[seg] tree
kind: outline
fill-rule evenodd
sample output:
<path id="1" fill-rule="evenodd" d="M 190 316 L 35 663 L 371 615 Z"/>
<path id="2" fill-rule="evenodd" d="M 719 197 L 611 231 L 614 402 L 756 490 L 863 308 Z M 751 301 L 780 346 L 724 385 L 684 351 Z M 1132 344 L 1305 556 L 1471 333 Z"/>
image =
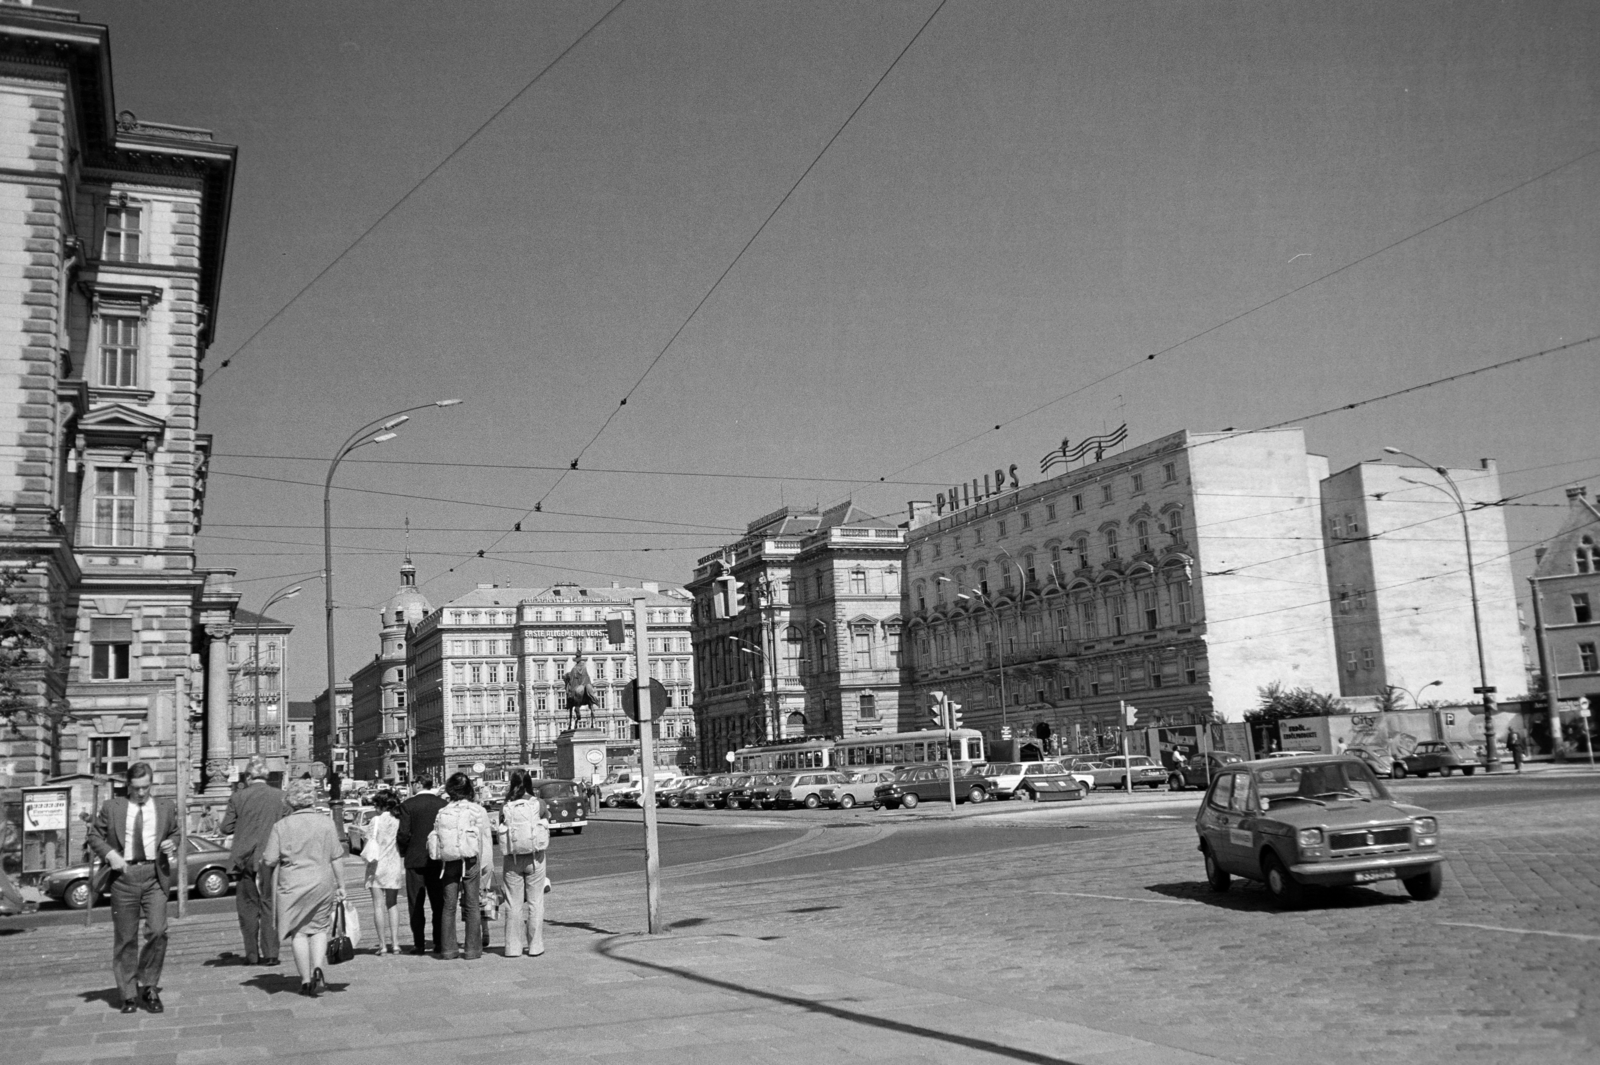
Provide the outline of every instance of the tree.
<path id="1" fill-rule="evenodd" d="M 49 698 L 48 672 L 63 649 L 65 639 L 61 628 L 43 605 L 23 594 L 31 572 L 12 562 L 0 566 L 0 720 L 13 734 L 25 724 L 56 725 L 69 716 L 65 701 Z"/>
<path id="2" fill-rule="evenodd" d="M 1322 716 L 1339 712 L 1339 705 L 1335 696 L 1308 688 L 1285 689 L 1280 682 L 1275 681 L 1258 689 L 1260 704 L 1256 709 L 1245 713 L 1246 720 L 1254 724 L 1259 724 L 1292 718 Z"/>
<path id="3" fill-rule="evenodd" d="M 1389 712 L 1403 709 L 1401 698 L 1403 694 L 1398 688 L 1388 684 L 1379 695 L 1376 708 L 1378 712 Z"/>

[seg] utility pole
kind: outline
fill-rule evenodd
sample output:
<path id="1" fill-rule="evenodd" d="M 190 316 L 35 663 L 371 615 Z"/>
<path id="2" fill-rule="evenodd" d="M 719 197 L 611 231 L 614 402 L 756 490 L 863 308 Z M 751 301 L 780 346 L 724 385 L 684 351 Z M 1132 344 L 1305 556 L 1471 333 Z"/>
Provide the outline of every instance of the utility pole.
<path id="1" fill-rule="evenodd" d="M 188 909 L 187 838 L 190 760 L 189 741 L 191 722 L 191 711 L 188 688 L 190 677 L 180 672 L 174 679 L 175 767 L 176 801 L 179 831 L 176 872 L 178 895 L 178 918 L 186 918 Z"/>
<path id="2" fill-rule="evenodd" d="M 655 708 L 652 703 L 647 636 L 646 597 L 640 596 L 632 600 L 635 649 L 635 695 L 639 718 L 641 793 L 645 839 L 645 864 L 648 934 L 655 935 L 661 932 L 659 905 L 659 856 L 654 777 L 653 735 Z"/>

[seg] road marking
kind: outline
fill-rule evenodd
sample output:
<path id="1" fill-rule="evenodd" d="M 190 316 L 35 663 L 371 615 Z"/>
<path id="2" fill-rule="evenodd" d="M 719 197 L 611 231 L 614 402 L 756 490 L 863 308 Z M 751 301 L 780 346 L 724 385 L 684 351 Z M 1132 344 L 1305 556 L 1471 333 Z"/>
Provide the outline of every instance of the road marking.
<path id="1" fill-rule="evenodd" d="M 1537 935 L 1571 939 L 1589 942 L 1600 942 L 1600 935 L 1593 935 L 1532 929 L 1523 929 L 1464 922 L 1438 921 L 1439 925 L 1509 933 L 1523 935 Z"/>
<path id="2" fill-rule="evenodd" d="M 1036 891 L 1030 893 L 1039 894 L 1132 902 L 1177 905 L 1203 905 L 1198 900 L 1181 900 L 1125 897 L 1099 894 L 1059 891 Z"/>

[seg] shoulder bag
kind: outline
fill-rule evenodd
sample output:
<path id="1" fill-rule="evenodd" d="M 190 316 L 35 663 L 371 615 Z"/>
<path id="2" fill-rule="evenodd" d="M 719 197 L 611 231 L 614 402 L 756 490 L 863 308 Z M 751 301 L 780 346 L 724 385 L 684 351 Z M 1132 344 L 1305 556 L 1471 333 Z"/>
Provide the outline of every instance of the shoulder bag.
<path id="1" fill-rule="evenodd" d="M 354 945 L 348 933 L 346 921 L 346 904 L 340 900 L 336 900 L 332 927 L 327 948 L 327 961 L 330 965 L 343 963 L 353 959 L 355 952 Z"/>

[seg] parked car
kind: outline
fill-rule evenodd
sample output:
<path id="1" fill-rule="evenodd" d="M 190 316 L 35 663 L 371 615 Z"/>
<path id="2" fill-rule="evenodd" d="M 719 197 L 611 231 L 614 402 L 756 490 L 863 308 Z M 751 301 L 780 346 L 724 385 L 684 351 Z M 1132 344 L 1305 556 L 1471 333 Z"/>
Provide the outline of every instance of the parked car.
<path id="1" fill-rule="evenodd" d="M 1100 759 L 1075 758 L 1066 764 L 1069 771 L 1089 775 L 1094 782 L 1093 787 L 1097 789 L 1110 786 L 1116 782 L 1120 782 L 1122 775 L 1122 768 L 1114 768 Z"/>
<path id="2" fill-rule="evenodd" d="M 692 776 L 674 780 L 669 783 L 665 783 L 658 787 L 655 794 L 658 806 L 665 806 L 671 808 L 677 808 L 682 805 L 684 793 L 697 787 L 705 781 L 705 777 Z"/>
<path id="3" fill-rule="evenodd" d="M 1435 771 L 1441 776 L 1447 776 L 1458 770 L 1465 775 L 1472 775 L 1479 766 L 1485 764 L 1484 753 L 1463 741 L 1443 741 L 1432 740 L 1418 742 L 1411 753 L 1394 759 L 1390 774 L 1397 779 L 1410 774 L 1425 776 Z"/>
<path id="4" fill-rule="evenodd" d="M 347 853 L 358 854 L 364 846 L 366 834 L 369 830 L 371 822 L 377 811 L 374 807 L 360 807 L 354 808 L 346 807 L 343 816 Z"/>
<path id="5" fill-rule="evenodd" d="M 731 786 L 732 776 L 727 774 L 718 774 L 700 778 L 694 785 L 684 790 L 679 797 L 679 805 L 685 807 L 704 806 L 707 794 L 715 792 L 720 796 Z"/>
<path id="6" fill-rule="evenodd" d="M 880 784 L 874 790 L 873 808 L 883 807 L 912 809 L 924 801 L 948 800 L 950 793 L 951 776 L 946 766 L 917 766 L 897 771 L 891 781 Z M 958 764 L 955 780 L 955 793 L 957 802 L 982 803 L 988 798 L 988 782 L 970 769 L 964 770 Z"/>
<path id="7" fill-rule="evenodd" d="M 1336 887 L 1398 879 L 1413 899 L 1434 899 L 1441 890 L 1443 857 L 1439 852 L 1438 819 L 1425 809 L 1396 800 L 1363 760 L 1345 755 L 1318 755 L 1290 760 L 1261 760 L 1231 765 L 1212 782 L 1195 821 L 1209 886 L 1217 892 L 1227 891 L 1233 875 L 1261 881 L 1281 904 L 1294 905 L 1303 900 L 1306 885 Z"/>
<path id="8" fill-rule="evenodd" d="M 1191 787 L 1204 789 L 1222 768 L 1244 761 L 1240 756 L 1230 751 L 1207 751 L 1189 760 L 1180 768 L 1175 766 L 1168 769 L 1168 785 L 1170 790 L 1184 790 Z"/>
<path id="9" fill-rule="evenodd" d="M 1374 747 L 1350 746 L 1345 753 L 1359 758 L 1380 777 L 1392 777 L 1396 759 L 1387 747 Z"/>
<path id="10" fill-rule="evenodd" d="M 795 772 L 778 772 L 760 777 L 757 782 L 753 782 L 750 792 L 752 808 L 777 808 L 777 793 L 780 789 L 791 786 L 799 774 Z"/>
<path id="11" fill-rule="evenodd" d="M 990 797 L 998 799 L 1015 799 L 1031 801 L 1086 798 L 1094 783 L 1093 773 L 1071 773 L 1058 762 L 1030 761 L 1029 762 L 991 763 L 983 767 L 981 774 L 987 782 Z"/>
<path id="12" fill-rule="evenodd" d="M 769 801 L 768 793 L 782 782 L 786 782 L 790 777 L 780 774 L 756 774 L 749 777 L 745 783 L 729 791 L 725 797 L 725 806 L 729 809 L 749 808 L 758 810 Z"/>
<path id="13" fill-rule="evenodd" d="M 823 788 L 843 784 L 848 779 L 845 774 L 837 771 L 814 771 L 795 774 L 789 782 L 779 785 L 772 794 L 773 806 L 778 809 L 802 805 L 811 809 L 819 807 L 823 801 L 821 793 Z"/>
<path id="14" fill-rule="evenodd" d="M 234 881 L 228 849 L 210 840 L 196 836 L 189 836 L 187 866 L 193 894 L 203 898 L 220 897 L 227 894 Z M 45 875 L 39 886 L 44 895 L 73 909 L 85 909 L 89 903 L 89 879 L 91 868 L 89 863 L 82 863 Z"/>
<path id="15" fill-rule="evenodd" d="M 1165 768 L 1147 756 L 1139 755 L 1128 756 L 1114 755 L 1103 760 L 1112 771 L 1109 783 L 1112 787 L 1126 788 L 1126 777 L 1131 773 L 1133 785 L 1137 787 L 1146 786 L 1155 789 L 1167 786 L 1168 774 Z M 1095 774 L 1098 786 L 1106 786 L 1107 782 L 1100 779 L 1100 774 Z"/>
<path id="16" fill-rule="evenodd" d="M 870 769 L 845 774 L 845 780 L 819 789 L 818 794 L 821 804 L 840 809 L 849 809 L 860 803 L 872 803 L 877 785 L 893 782 L 894 771 L 887 769 Z"/>
<path id="17" fill-rule="evenodd" d="M 546 807 L 552 837 L 566 831 L 575 835 L 580 834 L 587 825 L 588 802 L 584 788 L 574 781 L 561 779 L 534 778 L 529 783 Z"/>

